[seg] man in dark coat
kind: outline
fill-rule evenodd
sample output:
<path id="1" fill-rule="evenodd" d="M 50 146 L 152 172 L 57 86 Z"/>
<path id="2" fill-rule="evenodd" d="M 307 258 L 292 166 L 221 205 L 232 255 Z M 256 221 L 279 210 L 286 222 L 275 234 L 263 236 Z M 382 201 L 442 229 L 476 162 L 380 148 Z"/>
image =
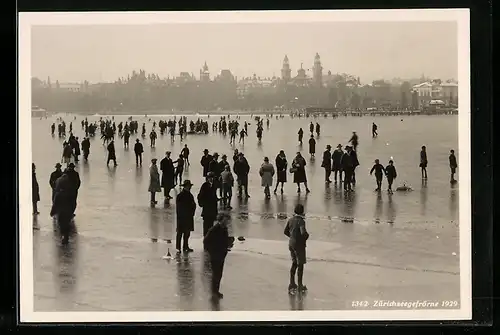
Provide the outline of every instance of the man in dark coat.
<path id="1" fill-rule="evenodd" d="M 161 160 L 160 165 L 160 169 L 162 172 L 161 186 L 164 188 L 164 195 L 166 200 L 173 199 L 170 195 L 170 191 L 174 186 L 174 177 L 175 173 L 174 166 L 173 162 L 170 157 L 171 153 L 170 151 L 167 151 L 165 157 Z"/>
<path id="2" fill-rule="evenodd" d="M 140 143 L 139 139 L 136 139 L 136 142 L 134 146 L 134 150 L 136 159 L 136 164 L 137 166 L 140 165 L 142 166 L 142 154 L 144 151 L 142 143 Z"/>
<path id="3" fill-rule="evenodd" d="M 218 160 L 219 156 L 219 155 L 216 151 L 212 156 L 212 160 L 209 162 L 208 167 L 208 172 L 212 172 L 214 175 L 214 184 L 216 188 L 216 189 L 220 189 L 221 184 L 220 179 L 221 174 L 223 170 L 220 165 Z"/>
<path id="4" fill-rule="evenodd" d="M 248 162 L 244 156 L 244 154 L 240 152 L 239 155 L 239 159 L 234 163 L 234 167 L 233 170 L 237 177 L 238 187 L 239 193 L 238 197 L 241 199 L 242 197 L 243 187 L 247 198 L 250 198 L 248 191 L 248 176 L 250 169 Z"/>
<path id="5" fill-rule="evenodd" d="M 337 173 L 339 176 L 340 181 L 342 184 L 342 176 L 341 159 L 344 153 L 342 150 L 342 145 L 338 143 L 337 149 L 333 152 L 332 157 L 332 170 L 334 173 L 334 178 L 335 184 L 337 181 Z"/>
<path id="6" fill-rule="evenodd" d="M 325 150 L 323 154 L 322 165 L 321 165 L 325 170 L 325 183 L 331 183 L 330 177 L 331 173 L 332 165 L 332 161 L 331 146 L 327 145 Z"/>
<path id="7" fill-rule="evenodd" d="M 315 157 L 316 139 L 315 141 L 314 136 L 312 133 L 309 140 L 309 152 L 311 156 L 311 157 Z"/>
<path id="8" fill-rule="evenodd" d="M 88 137 L 85 137 L 82 142 L 81 144 L 82 148 L 82 150 L 85 161 L 88 161 L 88 157 L 90 152 L 90 141 Z"/>
<path id="9" fill-rule="evenodd" d="M 77 201 L 78 191 L 81 184 L 81 180 L 80 179 L 79 174 L 75 169 L 75 165 L 72 163 L 70 163 L 63 173 L 61 177 L 57 179 L 55 187 L 55 193 L 57 194 L 63 189 L 65 196 L 69 197 L 68 203 L 71 203 L 72 208 L 71 211 L 73 214 L 76 209 L 77 205 Z"/>
<path id="10" fill-rule="evenodd" d="M 114 163 L 115 168 L 117 165 L 116 159 L 116 155 L 114 143 L 114 141 L 111 137 L 111 140 L 107 147 L 108 153 L 107 164 L 108 166 L 111 159 Z"/>
<path id="11" fill-rule="evenodd" d="M 181 192 L 176 196 L 176 216 L 177 220 L 176 235 L 176 250 L 179 255 L 181 252 L 181 239 L 183 242 L 182 251 L 187 252 L 191 252 L 194 250 L 189 247 L 189 239 L 191 231 L 194 231 L 194 217 L 196 209 L 196 204 L 194 197 L 190 191 L 192 186 L 191 180 L 185 180 L 182 186 Z"/>
<path id="12" fill-rule="evenodd" d="M 203 183 L 197 196 L 198 204 L 202 208 L 203 228 L 203 235 L 204 237 L 212 226 L 217 216 L 218 210 L 218 199 L 216 193 L 216 188 L 214 182 L 214 175 L 211 171 L 207 175 L 206 182 Z"/>
<path id="13" fill-rule="evenodd" d="M 449 160 L 449 164 L 451 172 L 451 177 L 450 182 L 452 182 L 452 183 L 456 181 L 454 177 L 455 173 L 456 173 L 456 169 L 458 166 L 457 161 L 454 150 L 450 150 Z"/>
<path id="14" fill-rule="evenodd" d="M 200 162 L 203 168 L 203 177 L 206 177 L 209 171 L 209 164 L 212 160 L 212 156 L 209 153 L 208 149 L 204 149 L 204 154 L 201 159 Z"/>
<path id="15" fill-rule="evenodd" d="M 344 172 L 344 190 L 348 191 L 352 191 L 352 177 L 354 169 L 354 164 L 352 152 L 354 152 L 351 148 L 350 146 L 346 146 L 346 152 L 342 155 L 341 160 L 341 167 Z"/>
<path id="16" fill-rule="evenodd" d="M 49 180 L 49 184 L 52 190 L 52 203 L 54 202 L 55 192 L 56 183 L 57 179 L 61 177 L 63 174 L 63 173 L 61 169 L 62 165 L 59 163 L 58 162 L 55 166 L 56 170 L 51 173 Z"/>
<path id="17" fill-rule="evenodd" d="M 205 236 L 203 241 L 205 250 L 207 250 L 210 258 L 212 273 L 212 281 L 211 285 L 212 297 L 216 299 L 223 298 L 223 294 L 220 291 L 220 283 L 222 278 L 224 263 L 228 252 L 234 243 L 234 238 L 229 236 L 227 225 L 231 217 L 226 213 L 220 213 L 217 217 L 217 223 L 212 227 L 210 229 Z"/>
<path id="18" fill-rule="evenodd" d="M 39 213 L 37 208 L 37 204 L 40 199 L 39 190 L 39 186 L 36 175 L 36 167 L 34 163 L 32 163 L 32 197 L 33 213 L 34 215 L 38 215 Z"/>
<path id="19" fill-rule="evenodd" d="M 69 240 L 70 227 L 71 221 L 74 215 L 73 195 L 73 191 L 69 182 L 67 182 L 68 176 L 67 174 L 63 174 L 63 176 L 59 179 L 58 186 L 51 211 L 50 216 L 57 216 L 57 219 L 62 239 L 62 244 L 67 244 Z"/>

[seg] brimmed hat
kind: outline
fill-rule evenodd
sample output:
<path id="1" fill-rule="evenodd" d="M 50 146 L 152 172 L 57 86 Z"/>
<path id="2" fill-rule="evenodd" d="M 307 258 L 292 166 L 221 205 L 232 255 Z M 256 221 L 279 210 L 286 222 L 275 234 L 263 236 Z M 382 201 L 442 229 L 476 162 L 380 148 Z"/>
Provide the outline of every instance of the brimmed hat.
<path id="1" fill-rule="evenodd" d="M 157 158 L 153 158 L 152 157 L 151 162 L 156 162 L 157 160 Z"/>
<path id="2" fill-rule="evenodd" d="M 207 175 L 207 177 L 213 177 L 216 175 L 212 172 L 208 172 Z"/>
<path id="3" fill-rule="evenodd" d="M 188 179 L 184 181 L 180 186 L 184 187 L 188 186 L 192 186 L 193 185 L 189 179 Z"/>
<path id="4" fill-rule="evenodd" d="M 342 144 L 338 144 L 337 147 L 338 148 L 342 148 Z"/>
<path id="5" fill-rule="evenodd" d="M 327 149 L 331 149 L 331 145 L 327 145 L 326 147 Z"/>
<path id="6" fill-rule="evenodd" d="M 59 163 L 56 163 L 55 167 L 58 168 L 62 167 L 63 166 Z"/>
<path id="7" fill-rule="evenodd" d="M 219 155 L 216 151 L 213 155 L 213 157 L 219 157 Z"/>
<path id="8" fill-rule="evenodd" d="M 75 168 L 75 164 L 73 163 L 69 163 L 68 166 L 68 168 Z"/>
<path id="9" fill-rule="evenodd" d="M 204 153 L 208 153 L 210 151 L 208 149 L 204 149 L 203 151 Z"/>

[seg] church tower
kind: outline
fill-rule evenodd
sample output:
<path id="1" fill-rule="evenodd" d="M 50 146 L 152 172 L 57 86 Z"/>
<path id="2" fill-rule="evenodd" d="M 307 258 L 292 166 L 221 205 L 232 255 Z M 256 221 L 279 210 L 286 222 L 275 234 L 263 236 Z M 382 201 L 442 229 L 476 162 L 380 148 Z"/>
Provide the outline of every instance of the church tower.
<path id="1" fill-rule="evenodd" d="M 206 60 L 203 67 L 200 71 L 200 81 L 205 82 L 211 81 L 210 80 L 210 74 L 209 69 L 207 65 Z"/>
<path id="2" fill-rule="evenodd" d="M 320 57 L 318 53 L 316 53 L 314 61 L 313 72 L 313 79 L 314 85 L 318 87 L 322 87 L 322 67 Z"/>
<path id="3" fill-rule="evenodd" d="M 281 70 L 281 75 L 282 79 L 285 83 L 290 81 L 291 79 L 291 71 L 289 63 L 289 60 L 286 54 L 283 61 L 283 66 Z"/>

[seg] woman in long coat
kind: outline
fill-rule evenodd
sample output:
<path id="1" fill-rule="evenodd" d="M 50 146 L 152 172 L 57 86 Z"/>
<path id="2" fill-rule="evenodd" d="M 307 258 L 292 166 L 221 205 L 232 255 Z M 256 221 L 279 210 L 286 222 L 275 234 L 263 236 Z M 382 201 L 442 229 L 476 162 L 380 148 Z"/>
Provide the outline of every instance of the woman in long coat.
<path id="1" fill-rule="evenodd" d="M 300 185 L 303 182 L 306 188 L 306 193 L 309 193 L 310 191 L 308 188 L 306 173 L 305 169 L 306 163 L 305 159 L 302 157 L 300 152 L 297 152 L 297 156 L 294 159 L 292 163 L 292 168 L 291 168 L 294 174 L 294 183 L 296 183 L 298 188 L 297 191 L 299 193 L 301 192 Z"/>
<path id="2" fill-rule="evenodd" d="M 166 151 L 166 157 L 161 160 L 160 164 L 160 168 L 162 172 L 161 186 L 164 188 L 164 194 L 167 201 L 173 198 L 170 196 L 170 192 L 174 185 L 174 165 L 170 157 L 170 151 Z"/>
<path id="3" fill-rule="evenodd" d="M 272 164 L 269 163 L 269 158 L 265 156 L 264 161 L 264 162 L 261 166 L 260 171 L 259 169 L 259 174 L 261 177 L 261 184 L 264 188 L 264 191 L 266 198 L 270 198 L 270 188 L 272 185 L 273 179 L 274 173 L 275 175 L 275 170 Z"/>
<path id="4" fill-rule="evenodd" d="M 281 193 L 283 193 L 283 187 L 285 182 L 287 182 L 287 169 L 288 163 L 286 157 L 286 156 L 283 150 L 281 150 L 277 156 L 275 160 L 276 167 L 277 173 L 277 181 L 274 193 L 276 193 L 278 186 L 279 183 L 281 183 Z"/>
<path id="5" fill-rule="evenodd" d="M 153 158 L 151 161 L 150 172 L 150 178 L 148 190 L 151 194 L 151 205 L 157 204 L 157 202 L 155 199 L 156 192 L 161 192 L 160 175 L 158 169 L 157 163 L 157 159 Z"/>

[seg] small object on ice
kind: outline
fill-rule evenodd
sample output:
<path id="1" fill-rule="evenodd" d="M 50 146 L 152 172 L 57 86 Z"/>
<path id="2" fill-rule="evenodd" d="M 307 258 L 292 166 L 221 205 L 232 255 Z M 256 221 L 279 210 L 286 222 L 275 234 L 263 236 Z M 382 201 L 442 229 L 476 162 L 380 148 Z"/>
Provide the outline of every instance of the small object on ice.
<path id="1" fill-rule="evenodd" d="M 386 145 L 388 146 L 389 144 L 387 141 Z"/>
<path id="2" fill-rule="evenodd" d="M 245 238 L 243 236 L 239 236 L 237 237 L 238 241 L 245 241 Z"/>
<path id="3" fill-rule="evenodd" d="M 437 236 L 435 237 L 439 239 L 439 236 Z"/>
<path id="4" fill-rule="evenodd" d="M 167 238 L 166 243 L 171 244 L 172 243 L 170 239 L 168 239 Z"/>
<path id="5" fill-rule="evenodd" d="M 454 252 L 452 252 L 452 255 L 454 256 L 458 255 Z"/>
<path id="6" fill-rule="evenodd" d="M 168 247 L 167 254 L 162 257 L 163 259 L 168 260 L 172 259 L 172 257 L 169 249 Z"/>

